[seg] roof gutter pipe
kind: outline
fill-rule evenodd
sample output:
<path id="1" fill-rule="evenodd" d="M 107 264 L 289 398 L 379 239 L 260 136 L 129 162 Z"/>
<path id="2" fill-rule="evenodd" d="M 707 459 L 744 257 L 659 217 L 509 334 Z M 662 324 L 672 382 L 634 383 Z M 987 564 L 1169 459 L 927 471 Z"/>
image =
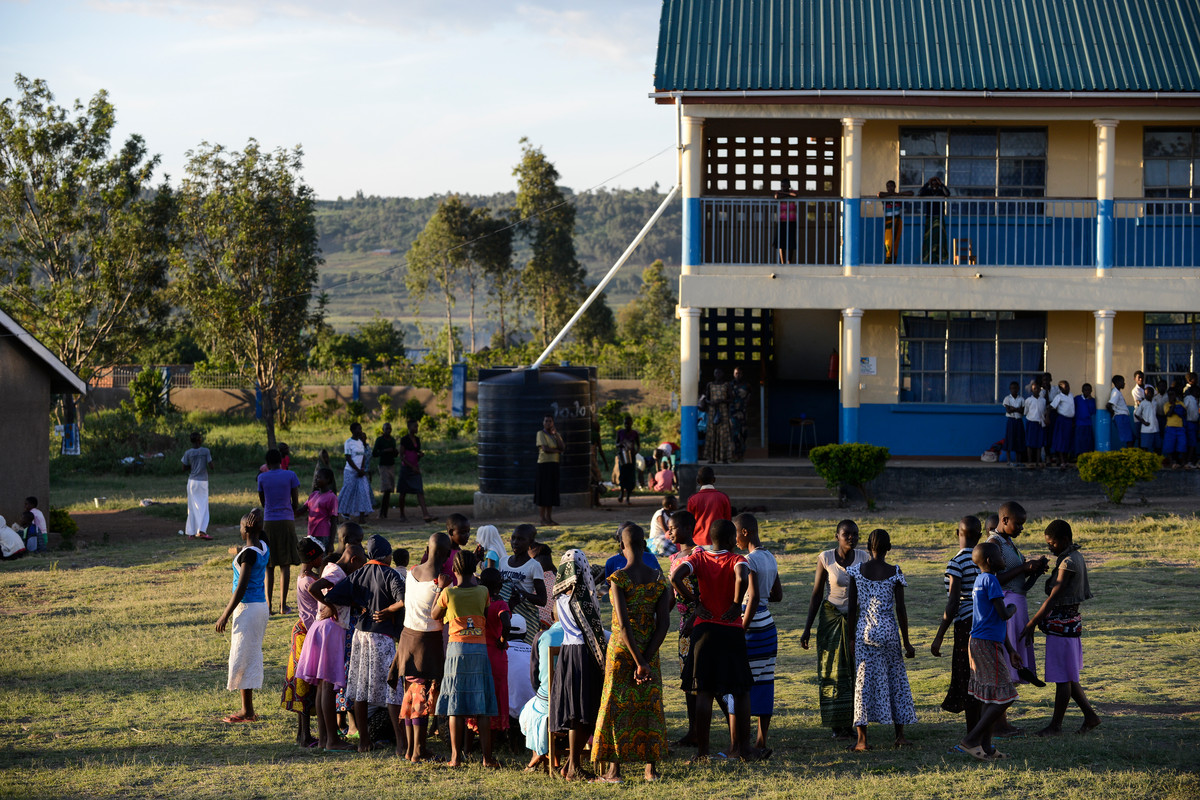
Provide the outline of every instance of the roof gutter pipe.
<path id="1" fill-rule="evenodd" d="M 1058 92 L 1034 91 L 945 91 L 923 90 L 834 90 L 817 89 L 809 90 L 695 90 L 652 92 L 647 96 L 652 99 L 666 97 L 675 98 L 677 104 L 688 98 L 741 98 L 745 99 L 771 97 L 824 98 L 861 97 L 865 95 L 898 98 L 940 98 L 944 97 L 986 99 L 1006 98 L 1029 99 L 1102 100 L 1127 100 L 1131 99 L 1154 100 L 1184 99 L 1191 100 L 1200 99 L 1200 92 L 1080 92 L 1076 91 Z"/>

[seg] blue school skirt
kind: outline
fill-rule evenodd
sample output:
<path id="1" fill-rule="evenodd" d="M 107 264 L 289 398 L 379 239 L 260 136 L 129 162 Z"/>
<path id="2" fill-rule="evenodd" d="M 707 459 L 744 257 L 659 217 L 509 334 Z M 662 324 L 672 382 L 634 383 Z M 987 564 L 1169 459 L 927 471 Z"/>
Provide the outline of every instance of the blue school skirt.
<path id="1" fill-rule="evenodd" d="M 1021 451 L 1024 447 L 1024 430 L 1023 419 L 1017 418 L 1007 417 L 1004 445 L 1004 450 L 1009 451 Z"/>
<path id="2" fill-rule="evenodd" d="M 1059 416 L 1055 422 L 1052 437 L 1051 452 L 1065 454 L 1071 452 L 1074 436 L 1074 419 Z"/>
<path id="3" fill-rule="evenodd" d="M 1074 454 L 1080 454 L 1093 451 L 1095 446 L 1094 427 L 1089 419 L 1086 424 L 1076 424 L 1074 432 Z"/>
<path id="4" fill-rule="evenodd" d="M 1044 427 L 1040 423 L 1029 420 L 1025 420 L 1025 439 L 1026 447 L 1035 449 L 1043 447 L 1045 443 Z"/>

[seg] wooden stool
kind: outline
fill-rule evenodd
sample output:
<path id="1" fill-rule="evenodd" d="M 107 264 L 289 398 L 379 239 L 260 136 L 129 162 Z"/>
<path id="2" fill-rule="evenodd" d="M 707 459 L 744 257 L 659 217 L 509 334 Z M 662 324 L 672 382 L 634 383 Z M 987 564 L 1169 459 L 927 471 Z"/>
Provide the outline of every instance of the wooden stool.
<path id="1" fill-rule="evenodd" d="M 953 263 L 957 265 L 963 264 L 974 265 L 978 263 L 973 251 L 971 238 L 957 238 L 953 240 Z"/>
<path id="2" fill-rule="evenodd" d="M 804 451 L 804 443 L 807 432 L 811 434 L 811 443 L 810 448 L 817 446 L 817 441 L 815 427 L 815 422 L 812 418 L 798 417 L 789 419 L 790 430 L 789 431 L 789 442 L 788 455 L 791 456 L 791 450 L 797 427 L 800 431 L 799 444 L 797 455 L 802 455 Z"/>

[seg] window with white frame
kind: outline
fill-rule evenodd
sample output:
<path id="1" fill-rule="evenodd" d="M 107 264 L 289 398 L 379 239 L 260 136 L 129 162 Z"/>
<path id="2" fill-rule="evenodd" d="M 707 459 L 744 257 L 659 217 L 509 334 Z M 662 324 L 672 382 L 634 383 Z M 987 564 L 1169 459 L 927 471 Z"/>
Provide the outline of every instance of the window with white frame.
<path id="1" fill-rule="evenodd" d="M 1044 371 L 1046 338 L 1046 313 L 1017 311 L 902 311 L 899 316 L 900 402 L 977 404 L 1000 403 L 1012 380 L 1026 387 L 1035 375 Z"/>
<path id="2" fill-rule="evenodd" d="M 1047 133 L 1045 128 L 952 127 L 948 128 L 906 127 L 900 129 L 899 189 L 917 191 L 932 177 L 939 176 L 954 196 L 973 197 L 1044 197 L 1046 187 Z"/>
<path id="3" fill-rule="evenodd" d="M 1145 198 L 1200 198 L 1200 128 L 1148 128 L 1144 129 L 1143 158 L 1143 174 L 1144 194 Z"/>

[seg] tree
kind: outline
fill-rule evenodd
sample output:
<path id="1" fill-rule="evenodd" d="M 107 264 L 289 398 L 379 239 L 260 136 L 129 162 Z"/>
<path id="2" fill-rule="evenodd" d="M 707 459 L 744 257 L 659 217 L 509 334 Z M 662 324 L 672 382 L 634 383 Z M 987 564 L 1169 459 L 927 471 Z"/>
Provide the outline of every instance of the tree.
<path id="1" fill-rule="evenodd" d="M 87 380 L 95 369 L 128 362 L 167 311 L 162 290 L 166 285 L 175 197 L 166 183 L 152 189 L 150 181 L 160 159 L 149 156 L 142 138 L 132 134 L 117 153 L 109 153 L 116 111 L 102 90 L 85 107 L 77 99 L 71 111 L 56 105 L 46 82 L 16 75 L 15 84 L 22 97 L 0 102 L 0 305 L 51 350 L 69 368 Z"/>
<path id="2" fill-rule="evenodd" d="M 299 147 L 265 153 L 253 138 L 240 153 L 204 142 L 197 151 L 189 151 L 185 178 L 179 192 L 180 220 L 185 242 L 173 252 L 172 259 L 178 275 L 177 295 L 209 342 L 209 354 L 227 359 L 253 377 L 262 391 L 268 447 L 274 447 L 279 391 L 303 364 L 307 350 L 303 332 L 321 324 L 325 298 L 313 298 L 320 263 L 312 190 L 301 181 L 302 152 Z"/>
<path id="3" fill-rule="evenodd" d="M 602 292 L 577 321 L 572 331 L 573 340 L 584 344 L 599 345 L 611 343 L 615 340 L 617 329 L 616 321 L 607 300 L 606 293 Z M 585 290 L 576 297 L 576 305 L 582 305 L 591 291 Z"/>
<path id="4" fill-rule="evenodd" d="M 505 308 L 512 308 L 517 286 L 515 272 L 512 267 L 512 249 L 513 229 L 507 220 L 494 218 L 488 208 L 475 208 L 471 218 L 472 239 L 470 256 L 473 267 L 468 285 L 470 306 L 469 328 L 471 352 L 477 352 L 474 316 L 476 284 L 475 274 L 479 274 L 486 281 L 489 295 L 498 312 L 499 333 L 502 341 L 507 339 Z"/>
<path id="5" fill-rule="evenodd" d="M 471 210 L 456 196 L 451 196 L 442 203 L 410 247 L 407 256 L 406 287 L 415 300 L 421 301 L 436 289 L 441 295 L 445 310 L 445 330 L 454 328 L 452 314 L 456 299 L 455 291 L 470 261 L 471 225 Z M 454 336 L 445 336 L 447 366 L 454 363 Z"/>
<path id="6" fill-rule="evenodd" d="M 531 245 L 532 255 L 521 273 L 521 291 L 536 311 L 542 342 L 545 347 L 575 310 L 572 301 L 578 297 L 583 287 L 584 271 L 576 259 L 574 244 L 575 209 L 557 183 L 559 174 L 539 148 L 535 148 L 526 138 L 521 138 L 522 160 L 513 170 L 518 180 L 516 211 L 521 223 L 520 229 Z"/>
<path id="7" fill-rule="evenodd" d="M 643 271 L 641 284 L 636 298 L 621 309 L 619 317 L 620 333 L 622 338 L 634 342 L 651 341 L 668 334 L 665 329 L 674 327 L 675 310 L 677 303 L 675 291 L 665 274 L 664 263 L 657 259 Z"/>

